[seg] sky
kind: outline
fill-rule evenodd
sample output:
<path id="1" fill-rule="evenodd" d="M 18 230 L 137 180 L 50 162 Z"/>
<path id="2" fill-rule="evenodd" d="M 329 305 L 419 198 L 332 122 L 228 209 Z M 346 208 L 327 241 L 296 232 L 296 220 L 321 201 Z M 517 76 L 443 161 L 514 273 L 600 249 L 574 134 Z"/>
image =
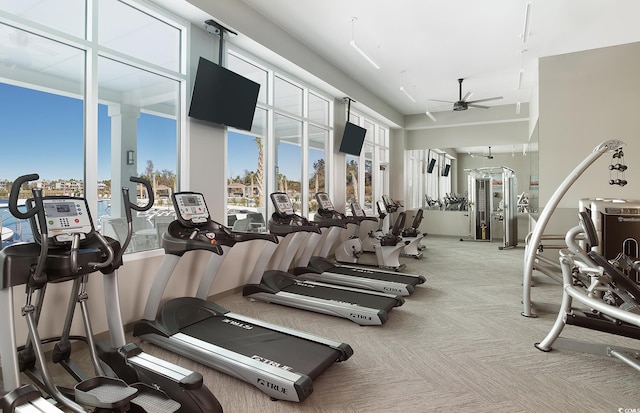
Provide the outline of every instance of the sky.
<path id="1" fill-rule="evenodd" d="M 32 173 L 38 173 L 42 179 L 82 179 L 84 166 L 83 121 L 83 102 L 78 99 L 0 83 L 0 174 L 0 178 L 12 181 L 19 176 Z M 138 172 L 142 173 L 146 167 L 146 159 L 152 159 L 156 170 L 168 169 L 176 172 L 176 128 L 174 120 L 154 116 L 142 113 L 138 121 L 138 141 L 137 162 Z M 98 180 L 110 179 L 110 122 L 105 105 L 99 105 L 98 116 L 99 149 L 98 154 Z"/>
<path id="2" fill-rule="evenodd" d="M 235 178 L 237 176 L 243 176 L 245 170 L 250 171 L 255 171 L 257 166 L 258 150 L 253 136 L 241 133 L 229 131 L 228 138 L 227 176 Z M 278 148 L 278 152 L 279 164 L 278 162 L 279 173 L 286 176 L 291 180 L 301 181 L 301 147 L 290 144 L 280 144 Z M 324 151 L 310 149 L 308 174 L 313 174 L 313 163 L 320 159 L 325 157 Z"/>
<path id="3" fill-rule="evenodd" d="M 0 83 L 0 178 L 12 181 L 21 175 L 35 173 L 39 174 L 41 179 L 83 179 L 84 158 L 83 103 L 78 99 Z M 137 169 L 139 174 L 144 173 L 148 160 L 152 160 L 156 171 L 167 169 L 176 172 L 176 124 L 174 120 L 142 113 L 138 121 Z M 258 153 L 253 136 L 229 130 L 227 174 L 232 177 L 244 175 L 245 170 L 256 170 Z M 111 135 L 111 125 L 106 106 L 100 104 L 98 110 L 98 180 L 110 179 Z M 279 172 L 294 180 L 300 180 L 301 146 L 282 144 L 278 148 Z M 313 163 L 324 156 L 324 151 L 311 150 L 309 156 L 309 174 L 313 173 Z"/>

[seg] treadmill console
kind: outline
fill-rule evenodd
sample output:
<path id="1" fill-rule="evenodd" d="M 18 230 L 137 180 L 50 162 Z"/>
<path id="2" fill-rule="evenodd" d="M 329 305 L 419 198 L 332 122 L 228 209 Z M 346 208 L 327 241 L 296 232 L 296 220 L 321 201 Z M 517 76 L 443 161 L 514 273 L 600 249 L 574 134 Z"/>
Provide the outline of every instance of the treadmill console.
<path id="1" fill-rule="evenodd" d="M 54 197 L 42 197 L 47 226 L 48 238 L 52 241 L 54 245 L 60 245 L 72 242 L 74 234 L 79 233 L 81 241 L 86 239 L 94 230 L 86 200 L 85 198 L 62 197 Z M 37 242 L 41 242 L 39 234 L 41 233 L 39 226 L 39 221 L 35 217 L 31 219 L 31 225 L 35 228 L 33 232 Z M 27 202 L 28 208 L 32 208 L 34 204 L 34 200 L 30 198 Z"/>
<path id="2" fill-rule="evenodd" d="M 319 205 L 319 208 L 326 211 L 333 212 L 335 209 L 327 193 L 321 192 L 316 194 L 316 199 Z"/>
<path id="3" fill-rule="evenodd" d="M 351 203 L 351 207 L 353 216 L 358 217 L 363 217 L 366 215 L 365 214 L 359 203 Z"/>
<path id="4" fill-rule="evenodd" d="M 291 201 L 288 195 L 284 193 L 272 193 L 271 198 L 277 215 L 282 218 L 286 218 L 295 215 Z"/>
<path id="5" fill-rule="evenodd" d="M 174 206 L 178 220 L 185 226 L 192 227 L 206 223 L 211 219 L 205 202 L 203 194 L 194 192 L 179 192 L 172 195 Z"/>
<path id="6" fill-rule="evenodd" d="M 378 211 L 380 215 L 381 216 L 385 215 L 389 212 L 388 211 L 384 202 L 385 201 L 377 201 L 376 203 Z"/>

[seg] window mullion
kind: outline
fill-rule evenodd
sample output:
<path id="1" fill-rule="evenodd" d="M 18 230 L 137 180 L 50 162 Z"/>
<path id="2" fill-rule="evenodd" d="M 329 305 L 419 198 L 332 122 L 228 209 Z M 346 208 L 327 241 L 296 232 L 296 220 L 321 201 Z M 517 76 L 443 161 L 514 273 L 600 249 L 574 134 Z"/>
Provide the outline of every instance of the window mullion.
<path id="1" fill-rule="evenodd" d="M 98 190 L 97 186 L 98 180 L 98 76 L 97 72 L 98 64 L 97 42 L 98 24 L 98 6 L 97 1 L 89 1 L 87 4 L 87 31 L 86 35 L 92 45 L 85 55 L 85 80 L 84 103 L 84 115 L 85 119 L 84 126 L 84 155 L 85 159 L 84 164 L 84 192 L 89 206 L 90 212 L 93 217 L 98 217 Z"/>

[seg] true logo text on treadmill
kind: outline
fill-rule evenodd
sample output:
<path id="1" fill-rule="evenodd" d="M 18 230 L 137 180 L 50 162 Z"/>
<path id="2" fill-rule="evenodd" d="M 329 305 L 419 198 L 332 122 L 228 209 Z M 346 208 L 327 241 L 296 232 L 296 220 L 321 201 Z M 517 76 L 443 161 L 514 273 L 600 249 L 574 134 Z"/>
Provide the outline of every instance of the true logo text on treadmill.
<path id="1" fill-rule="evenodd" d="M 357 319 L 368 320 L 372 320 L 372 318 L 373 317 L 360 314 L 355 313 L 351 313 L 348 315 L 352 318 Z"/>
<path id="2" fill-rule="evenodd" d="M 295 370 L 291 367 L 266 358 L 262 357 L 258 355 L 253 355 L 251 358 L 274 367 L 282 369 L 288 371 L 293 371 Z"/>
<path id="3" fill-rule="evenodd" d="M 226 318 L 228 319 L 224 319 L 223 322 L 237 327 L 242 328 L 246 330 L 252 330 L 253 328 L 253 326 L 233 320 Z"/>
<path id="4" fill-rule="evenodd" d="M 260 385 L 268 388 L 274 390 L 283 394 L 287 394 L 287 388 L 282 387 L 276 384 L 272 383 L 258 377 L 257 382 Z"/>

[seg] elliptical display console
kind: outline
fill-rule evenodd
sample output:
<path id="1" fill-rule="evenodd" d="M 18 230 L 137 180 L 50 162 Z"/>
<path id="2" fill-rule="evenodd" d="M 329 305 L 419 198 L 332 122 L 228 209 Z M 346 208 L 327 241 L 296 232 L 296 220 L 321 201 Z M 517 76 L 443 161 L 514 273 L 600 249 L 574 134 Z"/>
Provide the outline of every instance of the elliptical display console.
<path id="1" fill-rule="evenodd" d="M 22 185 L 39 179 L 37 173 L 20 177 L 14 181 L 9 200 L 9 211 L 18 219 L 30 219 L 36 242 L 12 244 L 0 251 L 0 306 L 8 321 L 0 321 L 0 329 L 4 336 L 0 343 L 4 391 L 11 392 L 20 388 L 20 371 L 24 373 L 68 411 L 82 413 L 87 410 L 105 412 L 139 411 L 163 413 L 221 412 L 222 408 L 213 394 L 204 386 L 202 375 L 142 352 L 135 344 L 126 343 L 120 310 L 116 271 L 122 264 L 122 254 L 131 238 L 132 226 L 131 209 L 142 211 L 153 207 L 152 195 L 147 206 L 142 207 L 128 201 L 128 188 L 122 188 L 129 233 L 122 247 L 117 240 L 103 236 L 95 230 L 86 199 L 70 197 L 44 197 L 40 189 L 33 189 L 33 198 L 26 202 L 26 213 L 18 209 L 19 190 Z M 72 280 L 61 336 L 45 340 L 55 342 L 52 353 L 52 360 L 64 367 L 78 383 L 72 389 L 60 387 L 54 383 L 44 356 L 43 344 L 38 331 L 39 316 L 42 311 L 47 283 L 58 283 Z M 108 325 L 111 343 L 100 343 L 94 339 L 89 314 L 87 284 L 90 273 L 102 272 Z M 22 309 L 29 335 L 24 348 L 17 350 L 13 314 L 12 286 L 25 285 L 27 298 Z M 71 340 L 86 340 L 94 375 L 84 371 L 71 360 Z M 71 336 L 71 325 L 77 305 L 81 308 L 85 337 Z M 131 181 L 144 184 L 150 193 L 150 183 L 132 176 Z"/>
<path id="2" fill-rule="evenodd" d="M 56 197 L 47 197 L 43 199 L 44 213 L 46 217 L 48 236 L 57 246 L 72 241 L 73 234 L 78 233 L 82 241 L 92 234 L 94 230 L 91 218 L 84 199 L 82 198 Z M 40 243 L 40 235 L 39 224 L 37 220 L 31 220 L 32 224 L 39 226 L 33 231 L 35 240 Z M 28 208 L 33 208 L 33 198 L 27 201 Z"/>

